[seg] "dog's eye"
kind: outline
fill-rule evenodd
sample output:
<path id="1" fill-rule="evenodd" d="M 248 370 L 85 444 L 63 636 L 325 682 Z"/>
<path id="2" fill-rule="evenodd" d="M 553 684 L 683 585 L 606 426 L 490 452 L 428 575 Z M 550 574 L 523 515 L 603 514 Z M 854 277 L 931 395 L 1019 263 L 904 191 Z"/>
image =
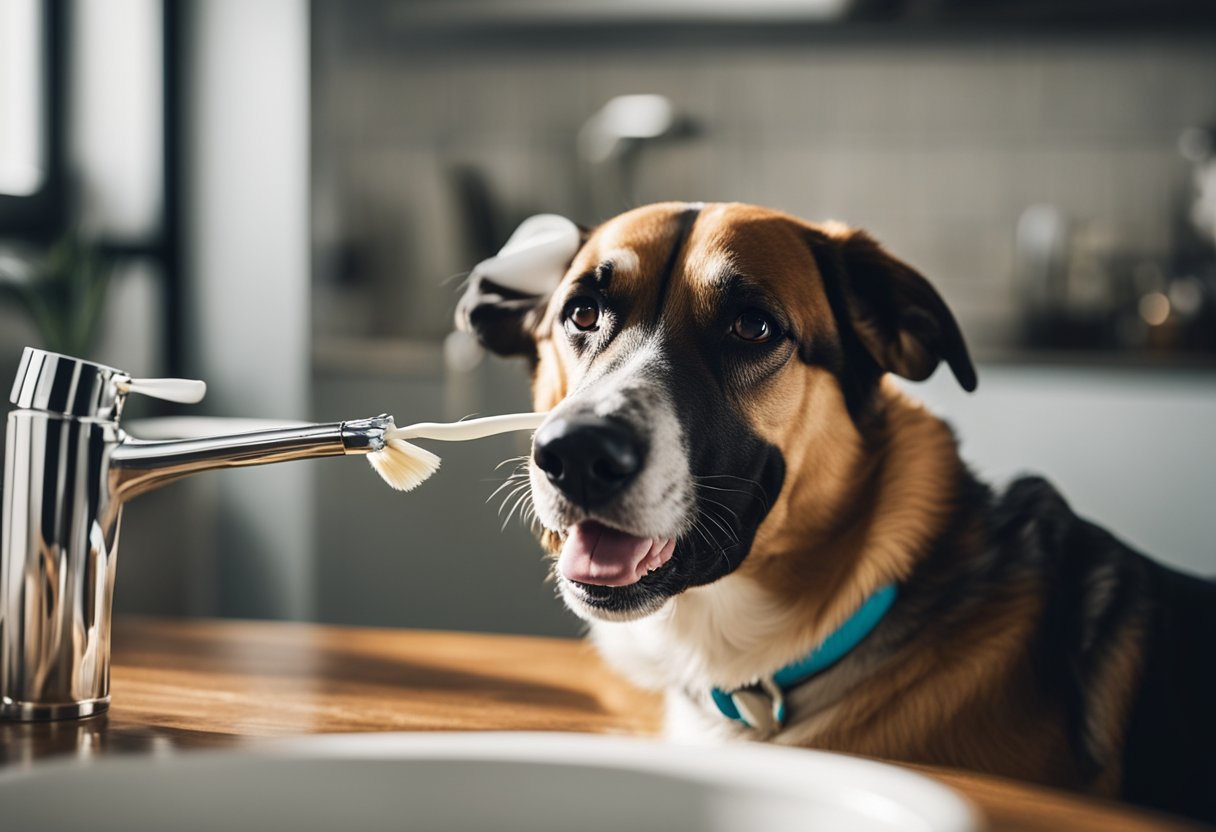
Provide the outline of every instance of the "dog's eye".
<path id="1" fill-rule="evenodd" d="M 568 321 L 579 331 L 589 331 L 595 329 L 600 319 L 600 308 L 598 303 L 593 299 L 587 296 L 580 296 L 572 299 L 567 303 L 563 315 L 564 319 Z"/>
<path id="2" fill-rule="evenodd" d="M 751 343 L 763 343 L 769 341 L 773 336 L 777 328 L 771 317 L 761 312 L 753 310 L 748 310 L 740 314 L 735 320 L 731 329 L 731 334 L 740 340 Z"/>

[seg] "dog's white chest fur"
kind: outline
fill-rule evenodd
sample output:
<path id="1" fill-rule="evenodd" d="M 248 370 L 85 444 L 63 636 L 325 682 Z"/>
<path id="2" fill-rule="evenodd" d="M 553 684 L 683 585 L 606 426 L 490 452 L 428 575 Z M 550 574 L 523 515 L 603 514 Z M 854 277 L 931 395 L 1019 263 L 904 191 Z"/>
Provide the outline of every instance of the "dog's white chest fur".
<path id="1" fill-rule="evenodd" d="M 819 732 L 834 720 L 832 702 L 848 680 L 841 680 L 816 694 L 806 685 L 786 700 L 804 715 L 775 733 L 751 731 L 719 713 L 709 693 L 713 687 L 728 689 L 747 686 L 805 654 L 810 648 L 803 609 L 781 601 L 751 579 L 733 573 L 708 587 L 695 588 L 673 598 L 658 613 L 630 622 L 592 622 L 591 637 L 606 660 L 637 685 L 666 692 L 666 733 L 669 737 L 692 740 L 763 739 L 784 744 L 813 745 Z"/>
<path id="2" fill-rule="evenodd" d="M 748 684 L 784 665 L 796 655 L 795 634 L 799 630 L 795 607 L 782 604 L 753 580 L 736 574 L 724 578 L 707 587 L 694 588 L 669 600 L 657 613 L 629 622 L 592 622 L 592 639 L 606 659 L 635 683 L 653 689 L 682 689 L 691 694 L 706 693 L 713 687 L 732 688 Z"/>

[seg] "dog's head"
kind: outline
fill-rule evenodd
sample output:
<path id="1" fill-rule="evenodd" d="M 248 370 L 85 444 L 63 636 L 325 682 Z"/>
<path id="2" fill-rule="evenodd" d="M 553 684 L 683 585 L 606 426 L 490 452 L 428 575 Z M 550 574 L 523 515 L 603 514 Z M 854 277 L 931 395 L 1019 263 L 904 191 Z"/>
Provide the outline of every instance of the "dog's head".
<path id="1" fill-rule="evenodd" d="M 847 457 L 861 446 L 883 373 L 924 380 L 944 359 L 965 389 L 975 388 L 976 376 L 958 327 L 943 301 L 920 274 L 888 254 L 867 234 L 834 225 L 814 226 L 780 213 L 745 205 L 658 204 L 625 213 L 587 234 L 559 284 L 548 296 L 522 295 L 475 276 L 457 310 L 457 322 L 497 353 L 525 355 L 533 361 L 535 405 L 551 414 L 535 435 L 530 471 L 531 491 L 545 546 L 558 557 L 554 568 L 564 599 L 584 618 L 627 620 L 650 614 L 687 588 L 709 584 L 754 559 L 772 557 L 773 535 L 757 537 L 764 520 L 809 512 L 828 522 L 841 490 L 827 482 L 853 464 Z"/>

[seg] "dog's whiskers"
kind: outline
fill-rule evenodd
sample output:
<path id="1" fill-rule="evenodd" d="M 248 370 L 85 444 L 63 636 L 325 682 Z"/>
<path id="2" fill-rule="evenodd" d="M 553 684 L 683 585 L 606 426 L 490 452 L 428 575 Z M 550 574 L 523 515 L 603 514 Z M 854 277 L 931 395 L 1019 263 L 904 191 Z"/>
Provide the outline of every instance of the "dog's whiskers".
<path id="1" fill-rule="evenodd" d="M 525 498 L 525 495 L 521 494 L 516 498 L 514 503 L 500 525 L 500 532 L 504 531 L 511 521 Z"/>
<path id="2" fill-rule="evenodd" d="M 722 519 L 718 517 L 707 509 L 702 508 L 702 517 L 713 524 L 715 528 L 728 538 L 733 538 L 730 530 L 723 524 Z"/>
<path id="3" fill-rule="evenodd" d="M 695 484 L 701 487 L 713 488 L 703 484 L 703 480 L 722 478 L 733 479 L 750 486 L 754 486 L 759 493 L 763 498 L 763 504 L 767 510 L 771 505 L 771 501 L 767 492 L 761 484 L 757 480 L 730 474 L 713 474 L 709 475 L 699 475 L 693 477 Z"/>
<path id="4" fill-rule="evenodd" d="M 532 496 L 530 490 L 524 490 L 517 498 L 511 510 L 507 515 L 499 531 L 503 531 L 511 521 L 516 512 L 523 506 L 524 508 L 520 515 L 521 520 L 527 523 L 527 514 L 529 510 L 533 508 L 531 498 Z"/>
<path id="5" fill-rule="evenodd" d="M 692 529 L 698 533 L 711 553 L 716 553 L 724 555 L 725 548 L 717 544 L 711 531 L 704 522 L 705 515 L 699 513 L 692 523 Z"/>
<path id="6" fill-rule="evenodd" d="M 703 506 L 701 508 L 708 516 L 712 516 L 722 521 L 726 524 L 728 533 L 733 538 L 735 543 L 739 542 L 737 535 L 733 530 L 732 526 L 741 526 L 742 522 L 737 512 L 725 504 L 702 495 L 700 499 L 703 503 L 707 503 L 718 507 L 725 513 L 725 517 Z"/>
<path id="7" fill-rule="evenodd" d="M 540 532 L 540 525 L 534 502 L 529 494 L 524 511 L 523 516 L 524 521 L 534 533 Z"/>
<path id="8" fill-rule="evenodd" d="M 505 517 L 500 510 L 500 516 L 504 516 L 500 527 L 500 531 L 505 529 L 506 525 L 508 524 L 523 498 L 523 491 L 516 490 L 504 503 L 502 509 L 506 510 L 509 503 L 511 508 L 506 511 Z"/>
<path id="9" fill-rule="evenodd" d="M 506 486 L 510 486 L 503 500 L 504 503 L 522 489 L 529 486 L 531 484 L 525 480 L 515 480 L 504 484 L 505 485 L 498 490 L 502 491 Z"/>
<path id="10" fill-rule="evenodd" d="M 694 479 L 693 484 L 694 489 L 700 492 L 708 490 L 717 492 L 741 494 L 758 503 L 767 512 L 769 507 L 765 499 L 759 494 L 752 490 L 727 488 L 705 484 Z"/>
<path id="11" fill-rule="evenodd" d="M 700 515 L 694 522 L 692 528 L 699 533 L 706 544 L 711 553 L 718 555 L 729 572 L 730 566 L 730 562 L 726 555 L 727 547 L 716 546 L 712 539 L 712 537 L 704 527 Z"/>
<path id="12" fill-rule="evenodd" d="M 739 545 L 740 541 L 737 535 L 721 517 L 713 513 L 707 511 L 705 515 L 706 519 L 714 523 L 715 526 L 722 531 L 725 539 L 732 546 Z"/>
<path id="13" fill-rule="evenodd" d="M 714 548 L 714 544 L 711 537 L 707 533 L 699 517 L 692 522 L 691 530 L 697 532 L 708 548 Z"/>
<path id="14" fill-rule="evenodd" d="M 517 497 L 522 492 L 526 491 L 529 485 L 528 483 L 520 483 L 510 490 L 503 499 L 498 511 L 498 515 L 502 516 L 503 512 L 512 499 Z"/>
<path id="15" fill-rule="evenodd" d="M 535 530 L 538 522 L 530 488 L 531 482 L 527 466 L 529 457 L 519 456 L 505 459 L 495 467 L 499 468 L 511 462 L 517 463 L 517 467 L 490 495 L 486 501 L 488 503 L 501 493 L 505 492 L 497 513 L 501 518 L 505 515 L 499 531 L 504 531 L 517 514 L 523 522 Z"/>
<path id="16" fill-rule="evenodd" d="M 497 487 L 487 498 L 485 502 L 488 504 L 491 500 L 507 487 L 512 486 L 517 486 L 527 478 L 518 473 L 514 473 L 506 478 L 506 480 Z"/>

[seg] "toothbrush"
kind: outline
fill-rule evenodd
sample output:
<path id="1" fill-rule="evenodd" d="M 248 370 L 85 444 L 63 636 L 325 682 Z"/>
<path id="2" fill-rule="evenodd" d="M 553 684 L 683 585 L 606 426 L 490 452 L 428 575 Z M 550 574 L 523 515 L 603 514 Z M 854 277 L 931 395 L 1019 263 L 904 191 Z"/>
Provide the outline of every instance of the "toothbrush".
<path id="1" fill-rule="evenodd" d="M 535 430 L 545 419 L 547 413 L 521 413 L 492 416 L 449 423 L 426 422 L 400 427 L 393 427 L 386 432 L 384 447 L 367 455 L 370 464 L 391 487 L 403 491 L 411 491 L 436 472 L 440 466 L 440 459 L 437 455 L 406 440 L 415 439 L 426 439 L 442 441 L 466 441 L 517 430 Z"/>

